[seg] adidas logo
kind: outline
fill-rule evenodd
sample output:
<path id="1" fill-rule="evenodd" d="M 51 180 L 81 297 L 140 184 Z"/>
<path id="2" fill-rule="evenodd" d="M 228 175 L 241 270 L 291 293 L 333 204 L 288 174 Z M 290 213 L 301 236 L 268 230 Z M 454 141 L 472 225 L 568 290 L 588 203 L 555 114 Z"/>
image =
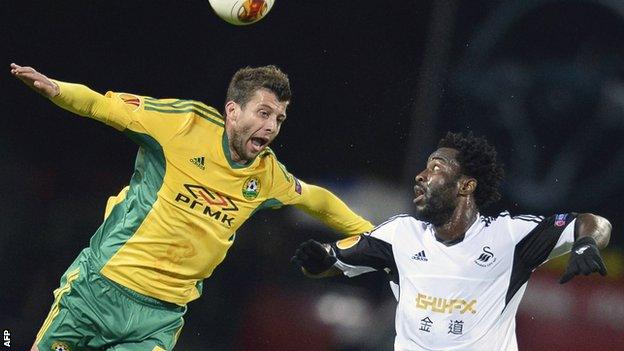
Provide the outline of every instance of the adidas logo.
<path id="1" fill-rule="evenodd" d="M 411 258 L 415 260 L 426 261 L 428 261 L 427 256 L 426 258 L 425 251 L 423 250 L 413 255 Z"/>
<path id="2" fill-rule="evenodd" d="M 202 157 L 195 157 L 190 159 L 190 162 L 197 166 L 199 168 L 203 170 L 205 170 L 205 165 L 204 163 L 205 157 L 201 156 Z"/>

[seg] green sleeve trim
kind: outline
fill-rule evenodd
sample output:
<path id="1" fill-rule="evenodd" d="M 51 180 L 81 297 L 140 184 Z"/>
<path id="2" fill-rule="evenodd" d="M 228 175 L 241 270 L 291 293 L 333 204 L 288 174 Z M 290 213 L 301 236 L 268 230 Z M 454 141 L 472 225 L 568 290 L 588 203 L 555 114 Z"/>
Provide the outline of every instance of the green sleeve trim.
<path id="1" fill-rule="evenodd" d="M 178 109 L 172 110 L 168 110 L 149 106 L 146 104 L 144 108 L 147 111 L 154 111 L 163 113 L 176 114 L 192 112 L 207 120 L 208 121 L 213 123 L 221 127 L 224 127 L 224 123 L 220 121 L 210 117 L 202 112 L 195 108 Z"/>
<path id="2" fill-rule="evenodd" d="M 286 167 L 280 162 L 278 161 L 276 156 L 274 152 L 271 148 L 267 147 L 260 153 L 261 158 L 262 157 L 273 156 L 280 169 L 283 173 L 287 181 L 290 182 L 292 181 L 292 175 L 288 172 Z"/>
<path id="3" fill-rule="evenodd" d="M 216 118 L 220 120 L 224 120 L 223 116 L 214 108 L 203 103 L 197 101 L 191 100 L 181 100 L 179 99 L 172 102 L 162 102 L 158 100 L 145 98 L 145 104 L 155 108 L 168 107 L 175 109 L 182 109 L 190 107 L 199 110 Z"/>
<path id="4" fill-rule="evenodd" d="M 285 166 L 280 162 L 276 160 L 276 161 L 279 166 L 279 167 L 282 171 L 287 181 L 290 182 L 292 181 L 291 176 L 288 172 Z"/>
<path id="5" fill-rule="evenodd" d="M 258 211 L 271 208 L 278 208 L 283 206 L 284 204 L 280 201 L 274 198 L 269 198 L 261 203 L 258 207 L 254 209 L 254 210 L 250 216 L 257 212 Z"/>

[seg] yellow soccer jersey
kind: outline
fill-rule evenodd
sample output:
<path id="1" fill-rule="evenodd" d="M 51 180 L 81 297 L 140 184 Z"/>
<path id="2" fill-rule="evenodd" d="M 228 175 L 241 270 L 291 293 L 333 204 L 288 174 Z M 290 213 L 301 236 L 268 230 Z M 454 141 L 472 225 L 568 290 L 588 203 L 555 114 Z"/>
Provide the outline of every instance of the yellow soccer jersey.
<path id="1" fill-rule="evenodd" d="M 236 230 L 257 210 L 291 204 L 315 216 L 336 230 L 350 235 L 372 230 L 371 224 L 351 211 L 344 203 L 325 189 L 304 183 L 294 177 L 279 163 L 271 149 L 266 149 L 246 166 L 231 161 L 223 118 L 217 110 L 197 101 L 172 99 L 157 99 L 130 94 L 108 92 L 104 96 L 84 86 L 56 81 L 62 93 L 51 100 L 69 111 L 101 121 L 125 133 L 140 146 L 130 185 L 108 203 L 105 220 L 90 240 L 92 261 L 104 276 L 137 292 L 162 300 L 183 305 L 201 295 L 201 281 L 210 276 L 216 266 L 222 261 L 233 242 Z"/>

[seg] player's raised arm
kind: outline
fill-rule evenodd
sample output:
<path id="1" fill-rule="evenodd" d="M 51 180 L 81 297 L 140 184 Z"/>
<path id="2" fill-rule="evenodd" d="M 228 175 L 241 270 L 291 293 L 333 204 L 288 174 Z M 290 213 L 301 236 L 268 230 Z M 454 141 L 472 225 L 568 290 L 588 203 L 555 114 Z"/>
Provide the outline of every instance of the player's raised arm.
<path id="1" fill-rule="evenodd" d="M 338 232 L 349 236 L 367 232 L 375 228 L 370 222 L 350 209 L 346 204 L 330 191 L 319 186 L 312 185 L 302 181 L 287 171 L 286 167 L 273 156 L 272 161 L 274 177 L 271 185 L 273 196 L 276 199 L 283 205 L 292 205 L 321 221 L 326 225 Z M 271 150 L 269 155 L 274 155 Z"/>
<path id="2" fill-rule="evenodd" d="M 598 250 L 605 248 L 609 241 L 612 227 L 609 221 L 602 217 L 588 213 L 582 213 L 577 216 L 574 231 L 576 239 L 571 249 L 569 262 L 566 270 L 560 280 L 562 284 L 567 282 L 576 276 L 581 274 L 586 275 L 597 272 L 604 276 L 607 272 L 606 267 Z"/>
<path id="3" fill-rule="evenodd" d="M 577 241 L 585 237 L 590 237 L 595 240 L 596 244 L 599 249 L 604 249 L 607 245 L 610 239 L 611 231 L 612 227 L 610 223 L 606 218 L 589 213 L 582 213 L 577 216 L 575 226 L 575 236 Z"/>
<path id="4" fill-rule="evenodd" d="M 48 98 L 52 98 L 60 94 L 59 86 L 49 78 L 31 67 L 25 67 L 12 63 L 10 64 L 11 70 L 11 74 L 23 82 L 23 83 L 42 95 Z"/>
<path id="5" fill-rule="evenodd" d="M 78 115 L 95 119 L 105 123 L 119 130 L 123 130 L 128 122 L 125 113 L 116 113 L 117 119 L 113 120 L 109 117 L 111 114 L 111 101 L 103 95 L 98 93 L 83 85 L 63 82 L 51 79 L 31 67 L 24 67 L 13 63 L 11 66 L 11 73 L 25 84 L 42 95 L 48 98 L 57 105 L 69 111 Z"/>
<path id="6" fill-rule="evenodd" d="M 335 195 L 322 187 L 306 184 L 304 193 L 299 202 L 295 204 L 297 208 L 320 220 L 336 231 L 349 235 L 353 235 L 369 231 L 373 229 L 373 225 L 368 221 L 355 213 L 342 201 Z"/>
<path id="7" fill-rule="evenodd" d="M 301 267 L 304 274 L 312 278 L 321 278 L 343 274 L 350 277 L 374 271 L 384 271 L 392 276 L 397 271 L 391 243 L 387 241 L 389 236 L 383 232 L 388 232 L 388 228 L 384 228 L 378 233 L 358 235 L 343 239 L 333 243 L 323 244 L 311 239 L 301 244 L 291 259 L 292 263 Z"/>
<path id="8" fill-rule="evenodd" d="M 349 277 L 375 271 L 383 271 L 394 277 L 397 271 L 392 245 L 394 234 L 399 223 L 398 217 L 394 217 L 369 233 L 352 236 L 332 243 L 324 244 L 311 240 L 302 243 L 291 258 L 291 262 L 301 267 L 304 274 L 309 277 L 317 278 L 333 276 L 341 273 Z"/>
<path id="9" fill-rule="evenodd" d="M 207 119 L 216 120 L 218 124 L 221 117 L 217 111 L 201 103 L 189 100 L 167 99 L 159 100 L 132 94 L 108 91 L 105 95 L 99 93 L 82 84 L 69 83 L 51 79 L 30 67 L 23 67 L 16 64 L 11 64 L 11 73 L 27 85 L 44 96 L 60 107 L 78 115 L 94 119 L 121 131 L 128 131 L 140 135 L 147 135 L 153 138 L 160 144 L 166 143 L 170 139 L 186 125 L 194 114 L 208 114 Z M 133 138 L 140 143 L 144 139 Z"/>

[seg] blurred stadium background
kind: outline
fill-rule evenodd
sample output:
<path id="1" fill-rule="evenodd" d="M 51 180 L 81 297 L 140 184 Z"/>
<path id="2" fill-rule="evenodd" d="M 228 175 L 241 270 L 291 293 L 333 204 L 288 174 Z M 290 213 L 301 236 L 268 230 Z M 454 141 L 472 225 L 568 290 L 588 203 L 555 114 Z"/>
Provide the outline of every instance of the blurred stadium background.
<path id="1" fill-rule="evenodd" d="M 234 27 L 216 18 L 205 0 L 163 1 L 4 1 L 0 2 L 2 45 L 0 144 L 0 330 L 10 330 L 13 349 L 28 349 L 47 312 L 61 274 L 84 246 L 101 221 L 106 198 L 123 187 L 129 180 L 137 147 L 123 135 L 87 119 L 74 118 L 29 91 L 9 75 L 9 62 L 31 65 L 53 78 L 84 83 L 98 91 L 124 91 L 153 96 L 192 98 L 221 108 L 229 78 L 240 66 L 276 64 L 289 73 L 295 93 L 288 120 L 273 147 L 291 172 L 304 180 L 326 186 L 344 198 L 355 209 L 377 223 L 392 215 L 410 211 L 411 181 L 445 130 L 472 131 L 493 140 L 507 169 L 504 198 L 491 212 L 506 208 L 516 213 L 550 214 L 565 211 L 586 211 L 603 215 L 613 222 L 612 242 L 605 254 L 610 276 L 576 279 L 562 287 L 557 282 L 567 259 L 551 263 L 535 272 L 517 318 L 520 350 L 616 350 L 624 346 L 624 242 L 621 231 L 624 182 L 624 0 L 558 1 L 554 0 L 342 1 L 279 0 L 266 19 L 250 27 Z M 242 228 L 228 257 L 205 284 L 204 296 L 191 304 L 177 349 L 184 350 L 392 350 L 395 302 L 382 275 L 315 281 L 304 279 L 288 261 L 295 248 L 304 239 L 332 240 L 338 237 L 293 209 L 260 212 Z"/>

